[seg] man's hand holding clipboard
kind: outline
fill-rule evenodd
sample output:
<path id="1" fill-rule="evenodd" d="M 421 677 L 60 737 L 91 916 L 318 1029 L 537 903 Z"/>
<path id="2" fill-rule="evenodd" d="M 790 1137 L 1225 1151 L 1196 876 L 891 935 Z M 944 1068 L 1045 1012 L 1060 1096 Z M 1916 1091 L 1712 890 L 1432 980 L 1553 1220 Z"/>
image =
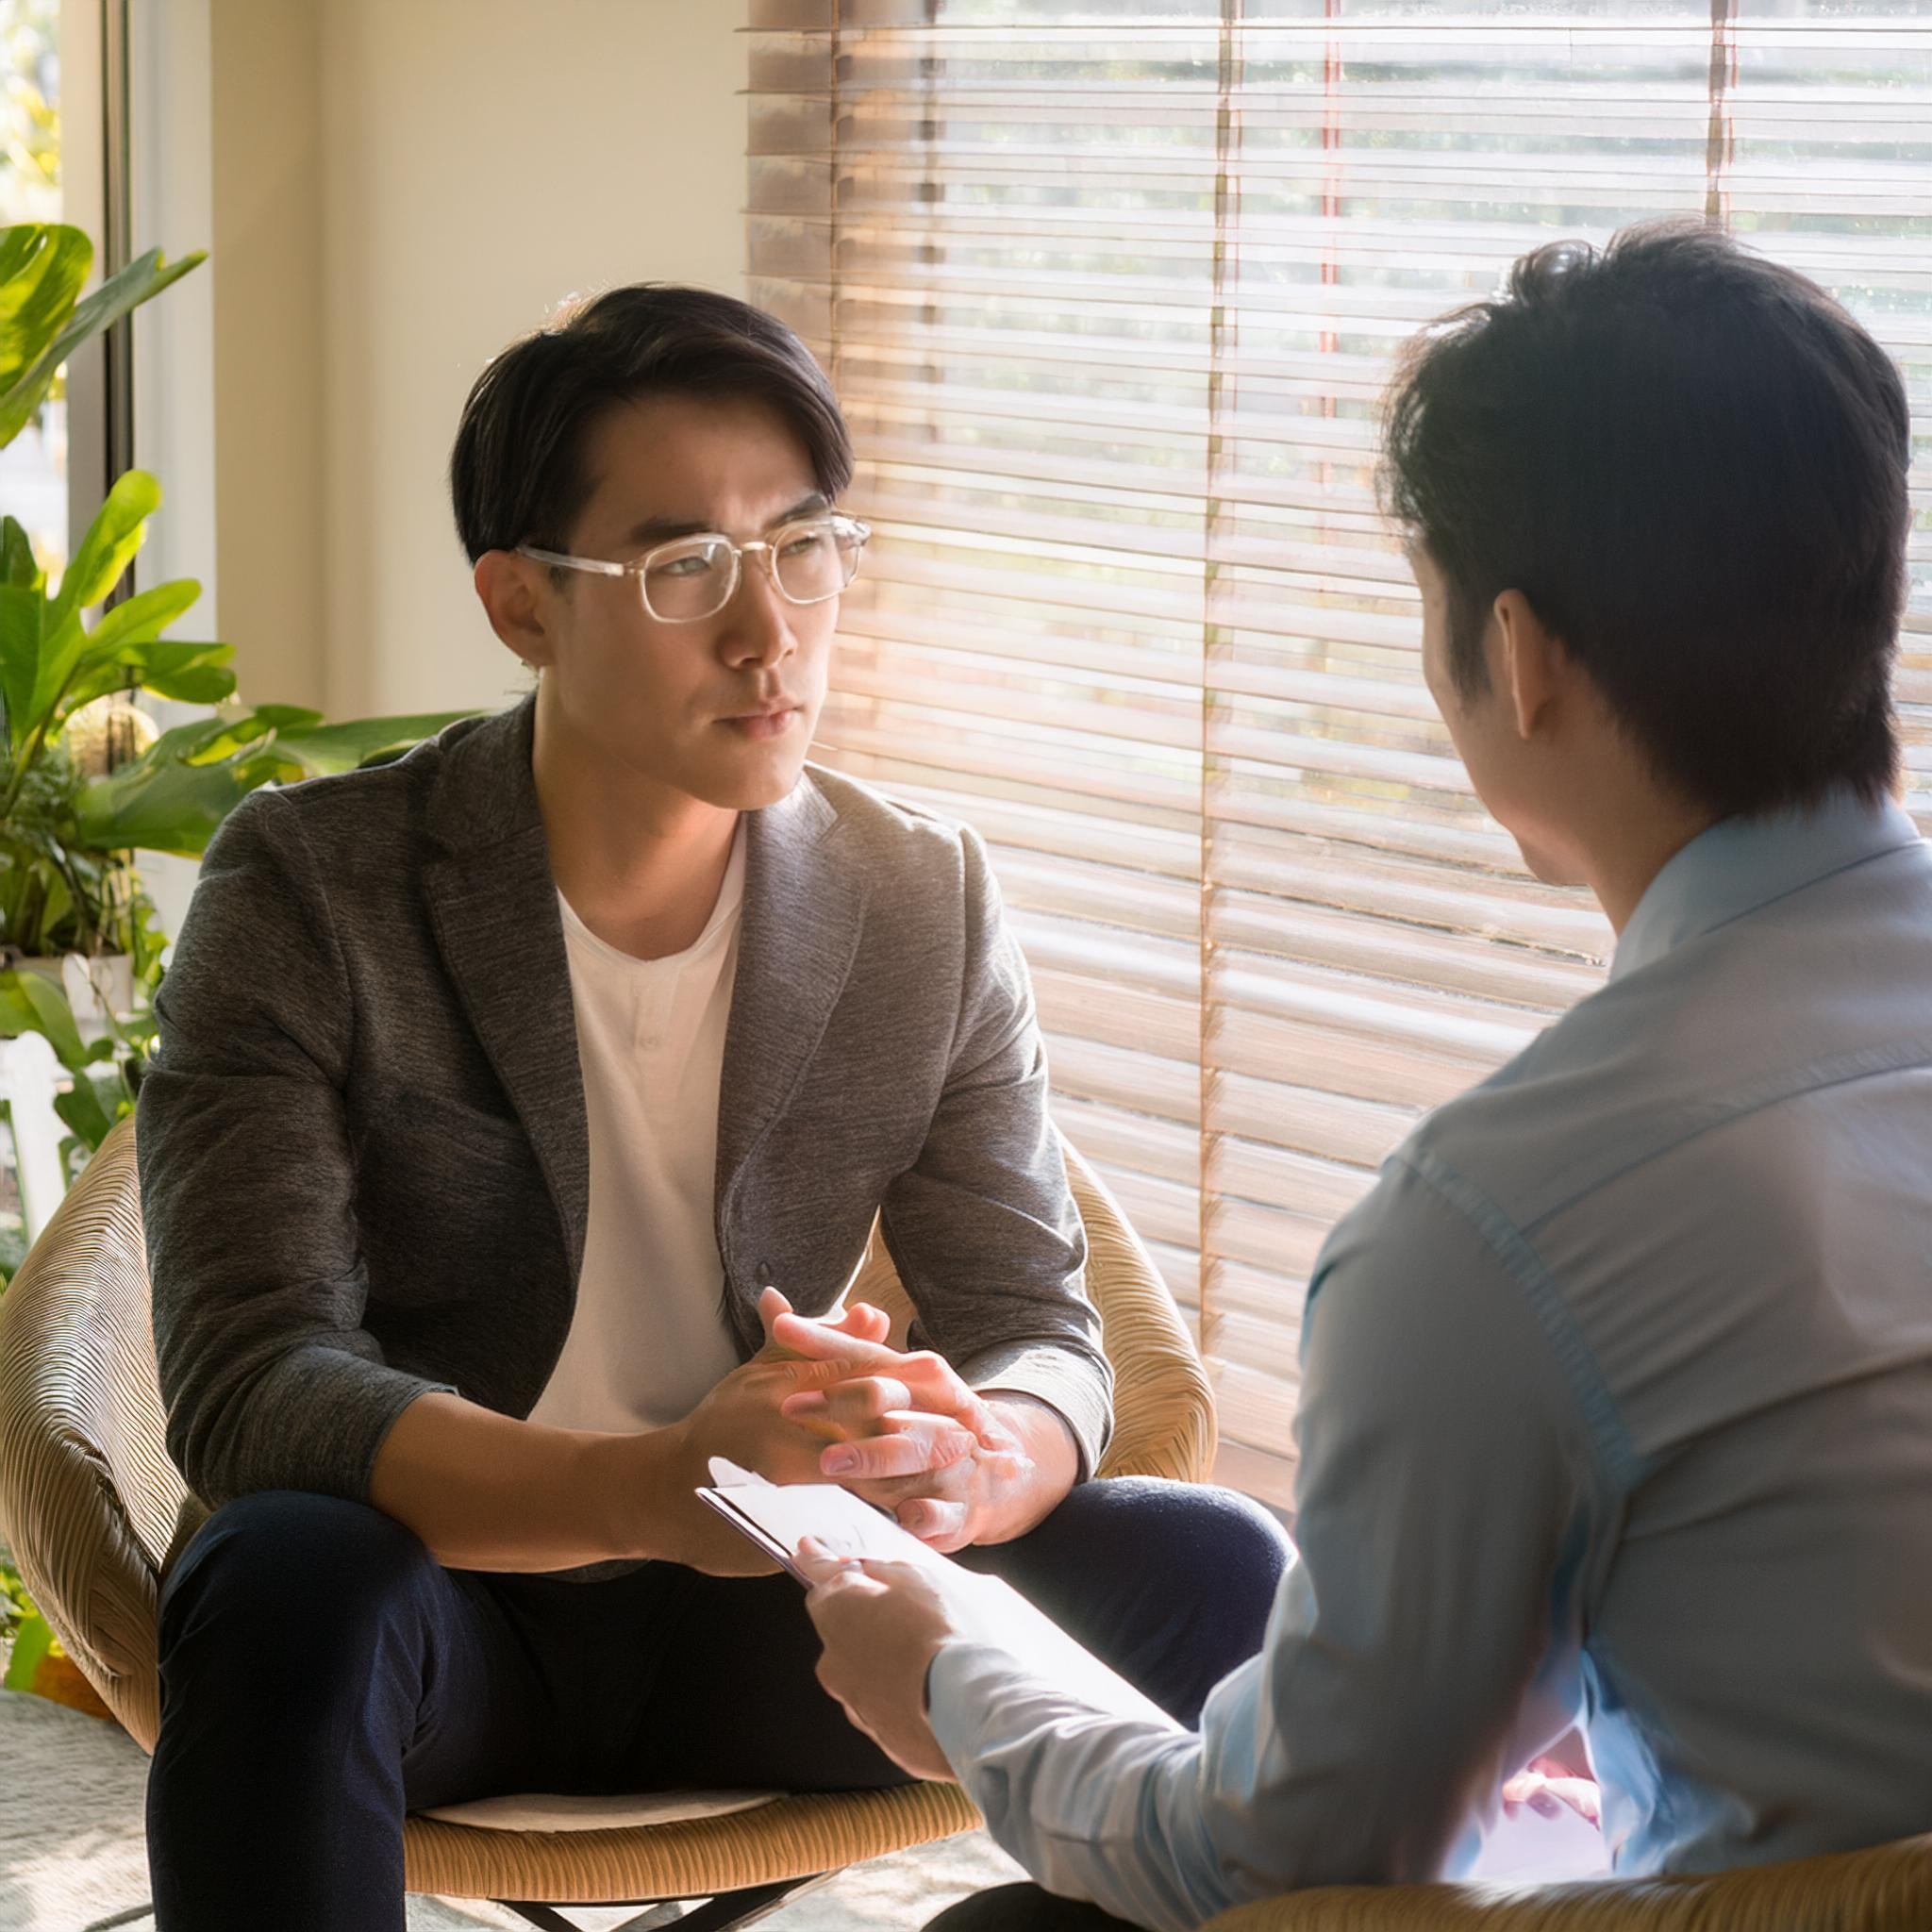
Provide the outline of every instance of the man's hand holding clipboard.
<path id="1" fill-rule="evenodd" d="M 720 1458 L 711 1459 L 712 1485 L 698 1489 L 699 1497 L 808 1588 L 808 1607 L 827 1647 L 817 1674 L 857 1725 L 914 1775 L 943 1780 L 953 1776 L 924 1720 L 926 1672 L 939 1650 L 950 1641 L 986 1643 L 1006 1651 L 1029 1671 L 1108 1714 L 1173 1727 L 1173 1721 L 1003 1580 L 964 1570 L 849 1491 L 832 1485 L 774 1485 Z"/>

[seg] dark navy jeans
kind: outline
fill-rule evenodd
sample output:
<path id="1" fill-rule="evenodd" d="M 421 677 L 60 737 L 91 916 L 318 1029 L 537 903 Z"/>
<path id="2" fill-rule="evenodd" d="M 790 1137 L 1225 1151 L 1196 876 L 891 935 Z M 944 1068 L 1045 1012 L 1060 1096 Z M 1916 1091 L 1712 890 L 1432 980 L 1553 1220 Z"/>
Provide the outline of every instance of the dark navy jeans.
<path id="1" fill-rule="evenodd" d="M 1120 1920 L 1092 1905 L 1057 1897 L 1033 1885 L 1022 1884 L 1000 1887 L 968 1897 L 926 1923 L 925 1932 L 1134 1932 L 1130 1922 Z"/>
<path id="2" fill-rule="evenodd" d="M 402 1932 L 404 1812 L 506 1792 L 623 1792 L 681 1788 L 856 1789 L 905 1781 L 816 1683 L 818 1642 L 792 1578 L 720 1579 L 660 1562 L 597 1583 L 444 1570 L 412 1533 L 374 1508 L 313 1493 L 252 1494 L 216 1511 L 167 1578 L 160 1607 L 161 1731 L 148 1787 L 148 1832 L 158 1932 L 216 1932 L 258 1924 L 285 1932 Z M 961 1558 L 1007 1578 L 1180 1721 L 1191 1724 L 1214 1682 L 1258 1648 L 1288 1544 L 1270 1516 L 1225 1491 L 1128 1478 L 1085 1484 L 1029 1536 Z"/>

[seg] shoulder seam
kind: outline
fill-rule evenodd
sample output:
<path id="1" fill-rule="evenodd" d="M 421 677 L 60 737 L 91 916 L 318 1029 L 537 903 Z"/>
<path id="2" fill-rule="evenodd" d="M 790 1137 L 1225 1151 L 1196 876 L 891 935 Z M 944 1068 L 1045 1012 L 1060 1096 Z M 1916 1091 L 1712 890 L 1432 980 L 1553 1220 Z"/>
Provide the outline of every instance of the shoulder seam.
<path id="1" fill-rule="evenodd" d="M 1582 1161 L 1558 1174 L 1550 1185 L 1556 1196 L 1540 1207 L 1530 1225 L 1539 1225 L 1625 1175 L 1709 1134 L 1757 1113 L 1831 1088 L 1932 1064 L 1932 1040 L 1908 1039 L 1886 1045 L 1858 1048 L 1821 1060 L 1788 1068 L 1719 1100 L 1705 1099 L 1678 1110 L 1661 1140 L 1646 1136 L 1642 1151 L 1597 1172 Z"/>

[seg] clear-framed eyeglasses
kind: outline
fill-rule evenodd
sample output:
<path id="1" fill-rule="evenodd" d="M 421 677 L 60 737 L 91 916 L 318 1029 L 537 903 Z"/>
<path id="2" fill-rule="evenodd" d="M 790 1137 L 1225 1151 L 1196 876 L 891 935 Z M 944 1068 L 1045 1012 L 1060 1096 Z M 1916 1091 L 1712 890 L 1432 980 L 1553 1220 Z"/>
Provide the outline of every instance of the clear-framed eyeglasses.
<path id="1" fill-rule="evenodd" d="M 704 533 L 666 541 L 626 563 L 581 558 L 522 544 L 516 553 L 550 566 L 607 576 L 630 576 L 636 579 L 646 613 L 662 624 L 694 623 L 713 616 L 727 607 L 739 589 L 745 558 L 754 558 L 767 572 L 780 595 L 794 605 L 810 606 L 837 596 L 853 581 L 871 529 L 864 522 L 834 511 L 790 521 L 763 539 L 739 543 L 721 533 Z"/>

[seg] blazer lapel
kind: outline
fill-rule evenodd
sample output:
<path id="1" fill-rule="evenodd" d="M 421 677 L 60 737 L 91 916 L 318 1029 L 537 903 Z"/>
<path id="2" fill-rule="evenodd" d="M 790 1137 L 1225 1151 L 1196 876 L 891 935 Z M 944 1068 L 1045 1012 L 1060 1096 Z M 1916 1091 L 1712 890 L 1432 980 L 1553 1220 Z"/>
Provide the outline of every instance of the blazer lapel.
<path id="1" fill-rule="evenodd" d="M 824 843 L 838 814 L 807 772 L 784 801 L 749 815 L 746 830 L 746 874 L 737 970 L 721 1082 L 716 1176 L 717 1232 L 729 1280 L 741 1289 L 759 1287 L 742 1278 L 761 1258 L 731 1254 L 732 1204 L 759 1141 L 791 1099 L 817 1048 L 854 961 L 862 927 L 866 890 L 861 881 L 828 858 Z M 747 1348 L 756 1349 L 762 1338 L 752 1298 L 741 1293 L 728 1296 L 735 1324 Z"/>
<path id="2" fill-rule="evenodd" d="M 429 808 L 429 829 L 445 852 L 425 867 L 425 880 L 439 944 L 469 1018 L 532 1143 L 563 1229 L 573 1282 L 580 1271 L 589 1210 L 589 1141 L 567 953 L 529 759 L 534 702 L 528 700 L 454 745 Z"/>

